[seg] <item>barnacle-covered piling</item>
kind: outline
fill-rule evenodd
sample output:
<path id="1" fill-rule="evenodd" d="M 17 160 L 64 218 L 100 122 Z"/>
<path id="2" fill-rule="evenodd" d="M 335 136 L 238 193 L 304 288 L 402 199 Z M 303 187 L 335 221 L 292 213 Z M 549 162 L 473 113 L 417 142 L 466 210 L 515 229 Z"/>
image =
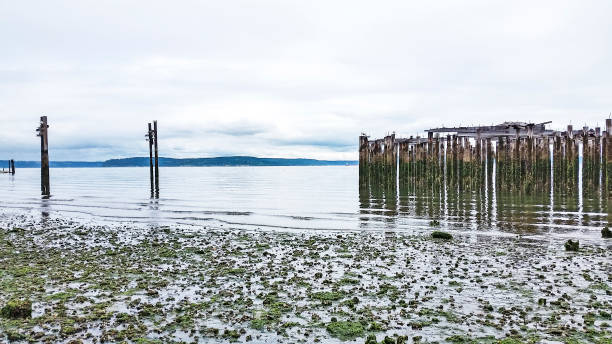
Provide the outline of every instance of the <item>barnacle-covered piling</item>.
<path id="1" fill-rule="evenodd" d="M 485 190 L 494 185 L 499 189 L 529 194 L 553 191 L 562 194 L 576 194 L 580 186 L 585 194 L 597 193 L 608 199 L 612 194 L 612 142 L 610 135 L 612 128 L 612 120 L 606 119 L 606 130 L 602 132 L 598 127 L 591 129 L 586 126 L 576 131 L 571 124 L 565 132 L 546 129 L 548 122 L 540 123 L 506 122 L 498 125 L 470 127 L 445 127 L 428 129 L 426 137 L 397 138 L 392 134 L 380 139 L 370 140 L 364 133 L 359 140 L 360 180 L 372 183 L 410 185 L 421 188 L 462 190 L 467 191 Z"/>

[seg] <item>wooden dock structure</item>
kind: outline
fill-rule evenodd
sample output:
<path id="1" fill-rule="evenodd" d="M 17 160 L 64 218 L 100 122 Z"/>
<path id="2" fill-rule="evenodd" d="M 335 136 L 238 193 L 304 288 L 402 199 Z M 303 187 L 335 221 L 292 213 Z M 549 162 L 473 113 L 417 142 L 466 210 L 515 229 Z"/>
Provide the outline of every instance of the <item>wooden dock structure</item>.
<path id="1" fill-rule="evenodd" d="M 565 131 L 550 130 L 546 128 L 547 123 L 505 122 L 497 125 L 464 127 L 442 127 L 425 130 L 426 136 L 422 137 L 397 138 L 394 133 L 383 138 L 371 140 L 363 133 L 359 138 L 359 166 L 360 182 L 393 183 L 398 182 L 427 187 L 445 185 L 459 190 L 492 187 L 528 193 L 555 190 L 562 192 L 576 193 L 581 188 L 583 192 L 601 192 L 605 198 L 612 196 L 612 119 L 606 119 L 606 129 L 584 127 L 577 130 L 570 124 Z"/>

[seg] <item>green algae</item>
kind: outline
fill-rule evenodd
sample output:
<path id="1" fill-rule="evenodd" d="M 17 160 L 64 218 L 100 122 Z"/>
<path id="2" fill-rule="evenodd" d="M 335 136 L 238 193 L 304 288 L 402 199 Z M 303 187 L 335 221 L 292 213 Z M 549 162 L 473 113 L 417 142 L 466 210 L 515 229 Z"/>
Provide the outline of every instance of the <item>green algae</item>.
<path id="1" fill-rule="evenodd" d="M 362 324 L 358 322 L 346 321 L 337 321 L 329 323 L 326 327 L 331 336 L 343 340 L 351 340 L 356 338 L 362 336 L 365 330 Z"/>
<path id="2" fill-rule="evenodd" d="M 0 241 L 0 291 L 10 299 L 31 299 L 38 319 L 0 319 L 0 333 L 12 332 L 34 341 L 65 342 L 72 340 L 112 342 L 147 340 L 163 342 L 190 342 L 203 337 L 215 341 L 235 341 L 234 332 L 243 340 L 261 342 L 327 342 L 332 334 L 328 329 L 338 326 L 327 320 L 333 317 L 360 324 L 363 332 L 356 339 L 372 331 L 398 343 L 400 331 L 422 331 L 427 340 L 443 342 L 447 337 L 464 334 L 465 324 L 471 324 L 474 337 L 492 332 L 501 338 L 508 332 L 526 343 L 530 331 L 537 327 L 548 341 L 571 337 L 584 342 L 601 342 L 609 337 L 609 251 L 585 244 L 579 255 L 566 255 L 542 245 L 522 240 L 492 239 L 478 240 L 465 250 L 467 241 L 461 237 L 442 246 L 424 236 L 395 233 L 391 236 L 382 234 L 362 235 L 347 233 L 319 234 L 258 233 L 235 230 L 212 230 L 205 232 L 153 230 L 138 234 L 134 230 L 102 235 L 97 229 L 83 227 L 77 230 L 90 234 L 71 237 L 56 229 L 19 232 L 22 237 L 11 237 L 12 250 L 5 241 Z M 560 330 L 564 316 L 579 319 L 579 327 Z M 104 245 L 91 246 L 84 241 L 91 236 Z M 476 306 L 477 312 L 466 312 L 459 304 Z M 537 306 L 538 297 L 550 300 L 546 306 Z M 575 279 L 573 263 L 581 266 L 581 271 Z M 120 235 L 138 238 L 128 244 Z M 99 329 L 101 334 L 88 334 L 87 329 Z M 502 339 L 486 339 L 478 342 L 493 343 Z M 504 247 L 504 255 L 500 257 L 498 247 Z M 68 239 L 78 243 L 63 244 Z M 584 319 L 588 328 L 581 328 Z"/>
<path id="3" fill-rule="evenodd" d="M 311 294 L 311 298 L 322 301 L 336 301 L 340 300 L 344 297 L 343 293 L 342 293 L 338 291 L 319 291 L 321 292 L 316 292 Z"/>

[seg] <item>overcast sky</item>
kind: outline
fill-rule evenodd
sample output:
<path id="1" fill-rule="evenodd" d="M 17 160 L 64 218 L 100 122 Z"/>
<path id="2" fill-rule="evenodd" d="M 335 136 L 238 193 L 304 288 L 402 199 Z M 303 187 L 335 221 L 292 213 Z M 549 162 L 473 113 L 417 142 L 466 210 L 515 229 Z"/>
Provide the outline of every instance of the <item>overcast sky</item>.
<path id="1" fill-rule="evenodd" d="M 39 141 L 34 132 L 41 115 L 49 116 L 51 160 L 98 160 L 149 154 L 144 137 L 147 121 L 158 119 L 161 156 L 198 157 L 229 155 L 250 155 L 264 157 L 302 157 L 326 159 L 356 159 L 358 136 L 362 131 L 377 138 L 395 130 L 400 136 L 415 134 L 433 126 L 490 124 L 508 120 L 531 121 L 553 121 L 553 127 L 602 125 L 612 109 L 612 1 L 367 1 L 218 1 L 61 1 L 0 1 L 0 159 L 39 160 Z"/>

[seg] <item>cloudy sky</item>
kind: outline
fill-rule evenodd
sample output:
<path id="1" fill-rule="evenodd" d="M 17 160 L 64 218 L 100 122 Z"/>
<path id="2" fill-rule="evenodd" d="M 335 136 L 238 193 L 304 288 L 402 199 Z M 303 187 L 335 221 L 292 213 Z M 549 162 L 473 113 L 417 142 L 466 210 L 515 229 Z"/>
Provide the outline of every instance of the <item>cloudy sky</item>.
<path id="1" fill-rule="evenodd" d="M 34 131 L 41 115 L 49 116 L 51 158 L 55 160 L 102 160 L 115 157 L 143 156 L 148 153 L 144 137 L 147 121 L 159 120 L 161 155 L 176 157 L 200 157 L 226 155 L 250 155 L 264 157 L 304 157 L 326 159 L 357 159 L 357 140 L 361 131 L 377 137 L 393 131 L 406 136 L 440 125 L 491 124 L 507 120 L 538 121 L 554 120 L 553 127 L 601 125 L 612 109 L 612 1 L 367 1 L 216 1 L 85 1 L 5 1 L 0 1 L 0 159 L 38 160 L 40 147 Z"/>

